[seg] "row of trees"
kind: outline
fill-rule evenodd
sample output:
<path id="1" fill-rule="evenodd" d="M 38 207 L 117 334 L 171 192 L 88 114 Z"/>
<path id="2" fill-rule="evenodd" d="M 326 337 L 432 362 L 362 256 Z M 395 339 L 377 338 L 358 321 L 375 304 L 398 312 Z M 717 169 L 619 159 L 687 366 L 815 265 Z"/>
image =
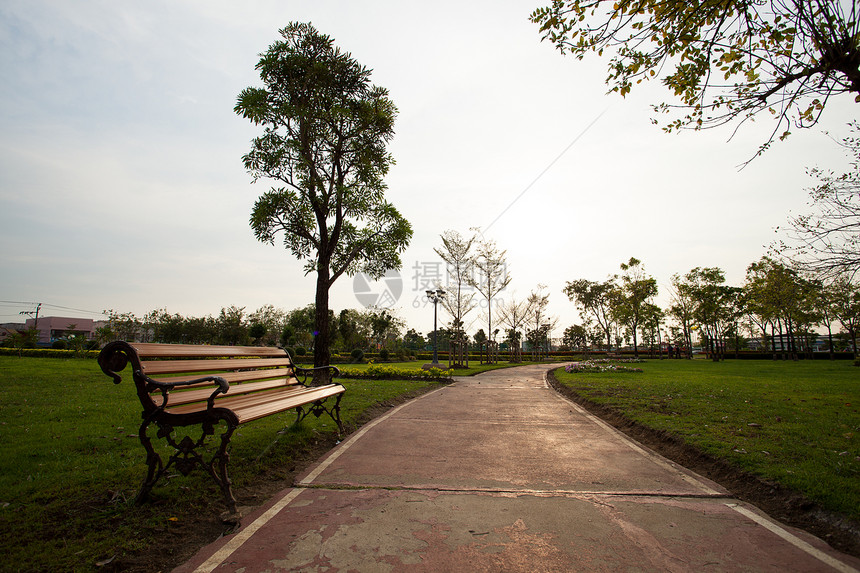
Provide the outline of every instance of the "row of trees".
<path id="1" fill-rule="evenodd" d="M 447 265 L 446 297 L 442 299 L 442 305 L 451 317 L 450 323 L 443 339 L 468 342 L 466 319 L 470 313 L 478 308 L 478 294 L 483 298 L 485 310 L 481 319 L 486 321 L 486 332 L 482 327 L 473 335 L 476 343 L 506 343 L 511 350 L 511 361 L 520 361 L 522 345 L 524 338 L 535 355 L 549 346 L 549 334 L 557 323 L 557 318 L 547 315 L 549 295 L 545 293 L 546 285 L 540 285 L 522 301 L 509 296 L 500 301 L 498 295 L 506 289 L 512 280 L 505 250 L 500 250 L 494 241 L 483 238 L 477 229 L 468 239 L 455 230 L 447 230 L 441 235 L 442 245 L 434 250 Z"/>
<path id="2" fill-rule="evenodd" d="M 296 349 L 313 349 L 319 337 L 316 327 L 316 309 L 312 303 L 302 308 L 286 311 L 268 304 L 248 314 L 243 307 L 230 306 L 222 309 L 217 316 L 193 317 L 170 313 L 164 309 L 154 310 L 139 318 L 133 314 L 108 311 L 108 323 L 96 333 L 100 343 L 118 339 L 172 343 L 241 345 L 252 344 L 274 346 L 279 345 Z M 345 309 L 336 314 L 329 310 L 329 341 L 336 352 L 349 352 L 355 349 L 399 348 L 405 345 L 403 333 L 404 321 L 386 310 L 372 309 L 359 310 Z M 420 348 L 412 330 L 411 345 L 416 349 Z"/>
<path id="3" fill-rule="evenodd" d="M 690 357 L 696 341 L 716 360 L 724 357 L 728 348 L 740 349 L 748 338 L 761 340 L 765 351 L 796 359 L 804 352 L 810 352 L 818 329 L 826 329 L 831 357 L 835 348 L 833 326 L 840 326 L 849 347 L 857 356 L 857 331 L 860 324 L 860 288 L 843 273 L 829 279 L 815 278 L 772 258 L 764 257 L 748 266 L 744 283 L 740 286 L 727 285 L 722 269 L 697 267 L 682 275 L 676 274 L 670 279 L 670 306 L 663 310 L 653 302 L 658 293 L 657 282 L 645 273 L 641 261 L 633 258 L 620 266 L 621 274 L 608 277 L 605 281 L 575 280 L 567 283 L 564 292 L 576 305 L 585 323 L 565 329 L 564 342 L 574 346 L 596 343 L 608 349 L 619 346 L 632 339 L 634 352 L 638 354 L 640 339 L 649 344 L 672 344 L 684 348 Z"/>

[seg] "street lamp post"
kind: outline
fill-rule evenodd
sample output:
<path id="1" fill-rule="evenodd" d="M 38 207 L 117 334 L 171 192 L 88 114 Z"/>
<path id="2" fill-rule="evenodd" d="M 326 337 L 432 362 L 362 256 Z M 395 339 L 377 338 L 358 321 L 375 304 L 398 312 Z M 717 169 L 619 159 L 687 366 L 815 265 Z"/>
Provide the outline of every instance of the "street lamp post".
<path id="1" fill-rule="evenodd" d="M 439 288 L 435 290 L 426 290 L 426 295 L 429 301 L 433 303 L 434 307 L 433 354 L 433 360 L 431 364 L 425 366 L 425 368 L 429 368 L 433 367 L 442 369 L 438 362 L 438 349 L 437 338 L 438 334 L 437 330 L 437 303 L 445 297 L 446 293 L 443 289 Z"/>
<path id="2" fill-rule="evenodd" d="M 546 352 L 545 357 L 548 358 L 548 354 L 550 350 L 550 335 L 551 329 L 550 331 L 551 326 L 548 322 L 541 325 L 541 328 L 545 333 L 546 338 L 545 343 Z"/>

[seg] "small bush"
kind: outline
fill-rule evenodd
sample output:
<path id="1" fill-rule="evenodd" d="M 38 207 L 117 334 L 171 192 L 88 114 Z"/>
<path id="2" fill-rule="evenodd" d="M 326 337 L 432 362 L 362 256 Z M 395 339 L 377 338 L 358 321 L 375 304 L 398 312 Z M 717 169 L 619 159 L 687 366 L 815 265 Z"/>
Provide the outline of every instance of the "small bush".
<path id="1" fill-rule="evenodd" d="M 300 357 L 306 355 L 306 350 L 304 347 L 298 346 L 295 349 L 295 355 Z"/>
<path id="2" fill-rule="evenodd" d="M 87 351 L 82 354 L 71 350 L 61 350 L 42 348 L 26 348 L 22 349 L 6 348 L 0 348 L 0 355 L 5 356 L 15 356 L 41 358 L 59 358 L 66 359 L 75 357 L 96 358 L 100 355 L 98 351 Z"/>
<path id="3" fill-rule="evenodd" d="M 379 356 L 380 360 L 387 361 L 389 358 L 389 351 L 384 348 L 379 351 Z"/>
<path id="4" fill-rule="evenodd" d="M 61 340 L 56 340 L 52 343 L 51 348 L 57 350 L 63 350 L 67 349 L 67 343 L 65 340 L 59 339 Z"/>
<path id="5" fill-rule="evenodd" d="M 357 348 L 352 351 L 351 351 L 350 355 L 352 358 L 354 362 L 360 362 L 363 360 L 364 356 L 364 351 L 360 349 Z"/>
<path id="6" fill-rule="evenodd" d="M 342 371 L 341 376 L 345 378 L 360 378 L 381 379 L 404 380 L 449 380 L 452 374 L 452 370 L 443 370 L 436 368 L 431 368 L 427 370 L 421 369 L 403 369 L 392 366 L 371 364 L 371 366 L 365 370 L 361 371 L 352 371 L 348 370 Z"/>

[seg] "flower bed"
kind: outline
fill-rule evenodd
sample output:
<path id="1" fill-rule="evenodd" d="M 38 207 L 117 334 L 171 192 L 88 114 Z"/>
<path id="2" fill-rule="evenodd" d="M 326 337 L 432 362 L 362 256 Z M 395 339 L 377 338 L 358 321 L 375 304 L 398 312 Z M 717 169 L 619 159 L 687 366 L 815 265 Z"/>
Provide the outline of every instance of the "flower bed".
<path id="1" fill-rule="evenodd" d="M 368 368 L 359 371 L 355 371 L 345 368 L 341 370 L 340 377 L 349 378 L 389 379 L 408 380 L 414 379 L 427 380 L 450 380 L 452 375 L 452 370 L 443 370 L 436 368 L 431 368 L 427 370 L 421 369 L 403 369 L 385 365 L 377 364 L 371 364 Z"/>
<path id="2" fill-rule="evenodd" d="M 643 372 L 642 368 L 619 365 L 618 363 L 640 363 L 645 361 L 638 359 L 623 359 L 617 360 L 600 359 L 596 360 L 591 360 L 583 362 L 572 363 L 565 366 L 565 371 L 569 373 L 590 373 L 613 372 Z"/>

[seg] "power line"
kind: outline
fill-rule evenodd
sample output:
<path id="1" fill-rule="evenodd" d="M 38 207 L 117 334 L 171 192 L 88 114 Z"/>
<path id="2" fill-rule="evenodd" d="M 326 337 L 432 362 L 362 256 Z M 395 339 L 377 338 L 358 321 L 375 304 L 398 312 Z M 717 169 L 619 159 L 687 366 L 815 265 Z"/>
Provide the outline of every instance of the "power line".
<path id="1" fill-rule="evenodd" d="M 483 231 L 488 231 L 504 214 L 547 173 L 583 136 L 592 128 L 603 115 L 610 109 L 606 108 L 600 113 L 548 164 L 510 203 L 510 204 L 501 211 L 492 222 L 480 232 L 483 237 Z"/>
<path id="2" fill-rule="evenodd" d="M 35 306 L 40 304 L 44 307 L 49 307 L 55 309 L 72 311 L 101 316 L 104 315 L 104 311 L 95 311 L 64 306 L 47 303 L 42 303 L 26 301 L 8 301 L 2 300 L 0 304 L 4 305 L 23 306 Z"/>
<path id="3" fill-rule="evenodd" d="M 103 315 L 105 313 L 102 311 L 94 311 L 74 308 L 50 304 L 51 303 L 43 303 L 43 306 L 59 309 L 65 310 L 69 310 L 91 314 Z"/>

